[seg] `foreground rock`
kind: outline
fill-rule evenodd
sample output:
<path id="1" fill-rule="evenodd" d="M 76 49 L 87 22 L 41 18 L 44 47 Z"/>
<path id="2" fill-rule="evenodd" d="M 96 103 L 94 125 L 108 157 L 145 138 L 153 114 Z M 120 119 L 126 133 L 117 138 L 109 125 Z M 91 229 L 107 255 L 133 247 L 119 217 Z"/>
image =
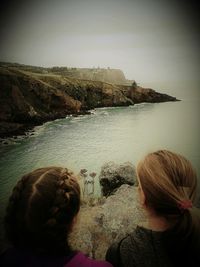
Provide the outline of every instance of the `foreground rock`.
<path id="1" fill-rule="evenodd" d="M 78 220 L 71 235 L 70 241 L 71 245 L 74 249 L 78 249 L 91 256 L 97 259 L 103 259 L 108 247 L 114 242 L 121 239 L 129 233 L 139 224 L 144 224 L 146 219 L 138 203 L 137 198 L 137 188 L 133 186 L 126 185 L 122 185 L 115 193 L 116 194 L 110 196 L 106 199 L 104 204 L 99 203 L 92 207 L 88 205 L 82 206 L 80 212 Z"/>
<path id="2" fill-rule="evenodd" d="M 134 185 L 136 182 L 136 174 L 134 165 L 129 162 L 126 162 L 122 164 L 117 164 L 113 162 L 109 162 L 105 164 L 101 167 L 101 171 L 99 177 L 100 184 L 102 189 L 103 196 L 107 196 L 111 194 L 118 188 L 123 184 Z"/>

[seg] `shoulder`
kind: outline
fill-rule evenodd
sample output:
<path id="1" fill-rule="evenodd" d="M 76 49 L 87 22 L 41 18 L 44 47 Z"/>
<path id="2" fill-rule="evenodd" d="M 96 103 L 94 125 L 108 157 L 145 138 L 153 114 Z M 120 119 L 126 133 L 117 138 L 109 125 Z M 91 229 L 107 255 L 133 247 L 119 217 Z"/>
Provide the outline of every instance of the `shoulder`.
<path id="1" fill-rule="evenodd" d="M 141 254 L 141 249 L 143 252 L 145 248 L 152 242 L 151 237 L 151 230 L 146 229 L 138 226 L 134 231 L 121 241 L 120 250 L 121 253 L 124 250 L 137 253 L 140 252 Z"/>
<path id="2" fill-rule="evenodd" d="M 140 229 L 140 227 L 137 227 L 134 231 L 134 232 L 130 234 L 125 237 L 119 242 L 117 244 L 117 242 L 112 244 L 107 251 L 106 255 L 106 259 L 110 262 L 115 266 L 128 266 L 126 261 L 130 261 L 134 263 L 135 261 L 135 257 L 143 253 L 143 245 L 147 242 L 143 242 L 146 240 L 145 234 L 146 236 L 145 229 L 143 235 L 143 229 Z"/>
<path id="3" fill-rule="evenodd" d="M 112 267 L 112 266 L 109 262 L 97 260 L 92 259 L 88 257 L 81 252 L 79 252 L 63 267 L 80 267 L 78 266 L 87 267 Z"/>
<path id="4" fill-rule="evenodd" d="M 114 243 L 108 250 L 105 258 L 115 266 L 141 266 L 141 262 L 142 264 L 144 260 L 144 255 L 150 258 L 153 252 L 151 248 L 152 248 L 151 239 L 151 231 L 147 229 L 141 227 L 137 227 L 132 233 L 128 235 L 124 238 L 118 243 Z"/>

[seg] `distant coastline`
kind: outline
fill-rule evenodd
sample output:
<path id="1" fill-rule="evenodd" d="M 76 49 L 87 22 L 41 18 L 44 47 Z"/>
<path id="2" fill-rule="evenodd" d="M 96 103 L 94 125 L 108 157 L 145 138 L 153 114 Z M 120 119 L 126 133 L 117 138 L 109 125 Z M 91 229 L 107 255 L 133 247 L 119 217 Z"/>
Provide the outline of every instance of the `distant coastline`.
<path id="1" fill-rule="evenodd" d="M 21 135 L 35 126 L 45 122 L 65 117 L 68 115 L 79 116 L 77 115 L 88 114 L 90 109 L 101 107 L 108 107 L 127 106 L 145 102 L 150 103 L 156 103 L 172 101 L 179 101 L 176 97 L 170 96 L 166 94 L 159 93 L 152 89 L 139 87 L 134 80 L 127 80 L 123 72 L 118 69 L 101 69 L 99 68 L 87 69 L 60 67 L 44 68 L 43 67 L 29 66 L 16 63 L 10 63 L 0 62 L 0 138 L 4 138 Z"/>

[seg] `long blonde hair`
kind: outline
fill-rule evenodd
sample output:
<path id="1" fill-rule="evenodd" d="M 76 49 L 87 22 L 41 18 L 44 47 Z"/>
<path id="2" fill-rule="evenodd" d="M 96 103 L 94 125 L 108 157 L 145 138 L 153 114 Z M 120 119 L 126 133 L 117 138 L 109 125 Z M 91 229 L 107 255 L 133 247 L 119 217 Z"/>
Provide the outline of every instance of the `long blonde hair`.
<path id="1" fill-rule="evenodd" d="M 189 251 L 190 249 L 192 255 L 196 251 L 195 255 L 199 255 L 200 239 L 200 219 L 199 210 L 194 207 L 194 204 L 197 191 L 197 175 L 190 162 L 184 157 L 178 154 L 165 150 L 161 150 L 148 154 L 144 159 L 140 161 L 137 167 L 137 173 L 139 181 L 145 196 L 145 205 L 153 209 L 158 214 L 168 219 L 168 220 L 176 218 L 176 224 L 173 229 L 173 233 L 170 238 L 176 237 L 176 240 L 168 242 L 169 238 L 166 239 L 168 243 L 167 245 L 170 251 L 172 242 L 177 242 L 177 251 L 180 253 L 188 249 L 188 243 L 190 246 Z M 170 252 L 174 253 L 176 252 L 172 251 Z"/>
<path id="2" fill-rule="evenodd" d="M 189 200 L 193 203 L 195 199 L 197 186 L 197 177 L 196 173 L 191 164 L 186 158 L 178 154 L 165 150 L 160 150 L 153 153 L 148 154 L 142 161 L 140 161 L 137 167 L 137 174 L 139 179 L 146 198 L 146 203 L 151 207 L 159 214 L 165 215 L 176 214 L 180 214 L 180 204 L 184 202 Z"/>

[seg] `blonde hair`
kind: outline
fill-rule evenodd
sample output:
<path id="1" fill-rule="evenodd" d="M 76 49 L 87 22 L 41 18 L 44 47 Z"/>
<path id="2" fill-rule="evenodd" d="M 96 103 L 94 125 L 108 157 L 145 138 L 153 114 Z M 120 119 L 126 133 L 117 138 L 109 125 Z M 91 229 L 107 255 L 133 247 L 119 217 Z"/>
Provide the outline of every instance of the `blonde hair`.
<path id="1" fill-rule="evenodd" d="M 165 150 L 160 150 L 153 153 L 148 154 L 142 161 L 140 161 L 137 167 L 137 174 L 143 191 L 145 195 L 146 201 L 146 205 L 152 208 L 159 214 L 166 215 L 175 214 L 179 214 L 181 210 L 179 205 L 184 201 L 188 201 L 194 202 L 196 194 L 197 182 L 197 178 L 196 173 L 191 164 L 186 158 L 178 154 Z"/>
<path id="2" fill-rule="evenodd" d="M 165 150 L 160 150 L 149 154 L 141 161 L 140 161 L 137 167 L 137 174 L 143 191 L 145 196 L 145 205 L 153 209 L 157 214 L 166 218 L 171 225 L 169 229 L 163 233 L 163 243 L 169 256 L 176 263 L 175 266 L 179 266 L 180 262 L 178 261 L 181 259 L 189 262 L 193 261 L 199 263 L 200 239 L 200 214 L 199 209 L 195 208 L 194 205 L 197 187 L 197 175 L 190 162 L 184 157 L 178 154 Z"/>

